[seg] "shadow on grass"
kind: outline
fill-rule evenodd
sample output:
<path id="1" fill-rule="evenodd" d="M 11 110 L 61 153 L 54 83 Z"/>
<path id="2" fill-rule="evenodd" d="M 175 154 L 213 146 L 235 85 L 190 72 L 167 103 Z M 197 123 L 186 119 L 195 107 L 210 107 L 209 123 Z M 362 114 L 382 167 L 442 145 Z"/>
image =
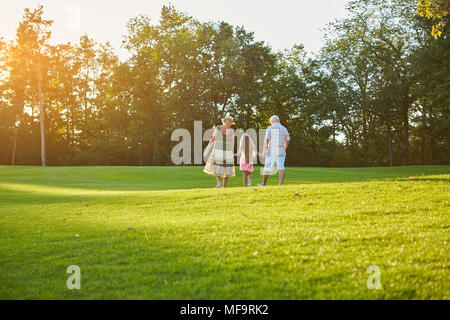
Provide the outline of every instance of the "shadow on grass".
<path id="1" fill-rule="evenodd" d="M 220 263 L 217 254 L 212 251 L 209 255 L 192 242 L 168 242 L 162 229 L 138 226 L 138 231 L 127 231 L 125 227 L 121 230 L 105 225 L 100 230 L 86 224 L 71 227 L 70 231 L 60 232 L 45 239 L 36 239 L 33 244 L 29 243 L 24 247 L 15 243 L 9 249 L 7 259 L 9 263 L 4 263 L 1 278 L 3 288 L 10 288 L 8 292 L 1 290 L 1 298 L 12 299 L 155 299 L 191 299 L 232 298 L 231 294 L 221 291 L 221 287 L 229 286 L 236 287 L 236 292 L 241 292 L 237 274 Z M 69 265 L 76 265 L 81 268 L 83 289 L 78 292 L 68 291 L 64 284 L 68 276 L 65 271 Z M 27 254 L 27 264 L 21 263 L 22 257 L 19 253 L 25 250 Z M 240 278 L 246 278 L 245 270 L 240 270 Z M 76 239 L 73 235 L 77 232 L 81 235 Z M 270 293 L 264 293 L 264 297 L 270 297 Z M 42 263 L 42 257 L 46 257 L 46 262 Z M 11 288 L 14 293 L 11 297 Z"/>
<path id="2" fill-rule="evenodd" d="M 206 225 L 197 230 L 194 224 L 187 229 L 185 225 L 162 224 L 158 227 L 144 222 L 131 231 L 127 229 L 127 221 L 110 221 L 106 218 L 101 227 L 95 225 L 96 220 L 87 218 L 65 226 L 60 220 L 65 214 L 50 216 L 38 216 L 32 221 L 25 222 L 25 228 L 13 235 L 15 239 L 5 252 L 5 260 L 0 277 L 3 286 L 0 290 L 0 298 L 15 299 L 276 299 L 313 298 L 330 289 L 330 284 L 344 286 L 351 280 L 348 275 L 344 280 L 338 268 L 322 272 L 310 272 L 320 268 L 314 258 L 317 247 L 303 250 L 301 255 L 309 257 L 309 264 L 296 264 L 297 272 L 292 273 L 292 266 L 274 253 L 275 262 L 268 258 L 256 257 L 252 254 L 258 245 L 251 237 L 242 237 L 241 231 L 217 230 L 214 225 Z M 82 291 L 76 292 L 67 290 L 65 283 L 68 276 L 65 271 L 68 265 L 79 265 L 82 273 Z M 50 223 L 54 225 L 47 235 L 36 234 L 36 226 Z M 340 289 L 325 296 L 338 298 Z M 216 240 L 209 238 L 208 234 L 220 232 Z M 253 224 L 254 233 L 261 231 Z M 27 237 L 21 233 L 28 229 Z M 25 264 L 23 252 L 27 253 Z M 8 293 L 2 288 L 9 288 Z"/>
<path id="3" fill-rule="evenodd" d="M 216 184 L 215 177 L 202 173 L 203 167 L 49 167 L 45 168 L 35 167 L 0 167 L 0 191 L 3 184 L 11 184 L 49 187 L 53 188 L 78 189 L 97 191 L 141 191 L 207 189 L 213 189 Z M 343 183 L 354 182 L 364 182 L 382 180 L 406 180 L 413 177 L 421 181 L 449 181 L 444 177 L 432 177 L 450 174 L 450 166 L 425 166 L 421 167 L 368 168 L 287 168 L 285 185 L 295 184 Z M 229 188 L 243 187 L 242 172 L 236 168 L 237 177 L 229 179 Z M 256 167 L 252 178 L 254 186 L 261 181 L 260 167 Z M 270 176 L 268 185 L 278 185 L 278 176 Z"/>

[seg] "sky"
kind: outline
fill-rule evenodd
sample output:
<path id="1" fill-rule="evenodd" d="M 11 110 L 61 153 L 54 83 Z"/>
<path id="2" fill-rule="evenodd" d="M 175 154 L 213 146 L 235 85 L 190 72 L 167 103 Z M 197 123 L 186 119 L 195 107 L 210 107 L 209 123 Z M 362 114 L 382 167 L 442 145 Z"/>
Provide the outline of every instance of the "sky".
<path id="1" fill-rule="evenodd" d="M 103 42 L 109 41 L 116 50 L 122 60 L 126 59 L 127 53 L 125 49 L 120 49 L 123 36 L 126 32 L 126 25 L 129 19 L 143 13 L 150 17 L 154 24 L 158 23 L 162 6 L 170 3 L 178 10 L 184 12 L 202 22 L 211 21 L 225 21 L 235 26 L 244 26 L 247 31 L 253 32 L 257 41 L 264 41 L 276 51 L 286 49 L 295 44 L 303 44 L 308 52 L 317 53 L 322 44 L 322 28 L 335 19 L 345 17 L 345 7 L 348 0 L 169 0 L 123 0 L 119 1 L 103 0 L 1 0 L 0 21 L 0 36 L 7 40 L 14 39 L 16 30 L 25 8 L 35 8 L 39 3 L 44 5 L 46 19 L 54 20 L 52 31 L 52 43 L 77 42 L 81 35 L 87 34 L 96 41 Z"/>

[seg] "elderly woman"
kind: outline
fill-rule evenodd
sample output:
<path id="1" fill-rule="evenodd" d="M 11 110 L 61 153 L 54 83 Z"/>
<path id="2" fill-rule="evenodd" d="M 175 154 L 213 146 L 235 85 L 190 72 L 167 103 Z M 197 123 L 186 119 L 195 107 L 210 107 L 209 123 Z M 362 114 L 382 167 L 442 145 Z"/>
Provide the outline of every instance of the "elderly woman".
<path id="1" fill-rule="evenodd" d="M 217 181 L 217 188 L 227 188 L 228 179 L 235 176 L 234 157 L 234 141 L 235 139 L 234 130 L 230 127 L 235 124 L 233 119 L 230 114 L 227 114 L 225 118 L 221 120 L 223 125 L 215 127 L 213 135 L 206 150 L 212 150 L 205 167 L 204 172 L 215 176 Z M 221 180 L 223 176 L 223 185 Z"/>

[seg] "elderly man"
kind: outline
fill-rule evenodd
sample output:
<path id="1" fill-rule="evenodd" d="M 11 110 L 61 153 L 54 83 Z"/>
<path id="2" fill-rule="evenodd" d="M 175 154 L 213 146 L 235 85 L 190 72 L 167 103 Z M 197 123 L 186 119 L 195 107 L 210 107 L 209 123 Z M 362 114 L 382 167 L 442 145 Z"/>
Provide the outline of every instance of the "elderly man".
<path id="1" fill-rule="evenodd" d="M 285 167 L 286 151 L 289 145 L 290 139 L 289 133 L 285 127 L 281 125 L 279 116 L 272 116 L 270 120 L 271 126 L 267 130 L 266 136 L 265 138 L 263 155 L 266 159 L 265 164 L 263 182 L 262 184 L 258 184 L 258 186 L 266 186 L 269 175 L 273 172 L 274 166 L 276 164 L 279 171 L 279 184 L 282 185 L 284 184 L 285 172 Z"/>

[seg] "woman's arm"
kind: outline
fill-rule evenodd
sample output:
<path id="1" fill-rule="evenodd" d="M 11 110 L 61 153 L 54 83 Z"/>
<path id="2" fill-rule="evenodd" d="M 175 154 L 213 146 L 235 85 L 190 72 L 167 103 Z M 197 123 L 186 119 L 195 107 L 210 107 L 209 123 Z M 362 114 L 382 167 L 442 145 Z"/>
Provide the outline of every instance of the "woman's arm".
<path id="1" fill-rule="evenodd" d="M 203 155 L 206 159 L 211 152 L 211 150 L 216 140 L 217 131 L 215 130 L 212 137 L 211 138 L 208 145 L 205 150 L 203 154 Z"/>
<path id="2" fill-rule="evenodd" d="M 236 137 L 234 133 L 232 135 L 232 147 L 233 145 L 232 149 L 234 152 L 235 144 Z"/>
<path id="3" fill-rule="evenodd" d="M 213 134 L 209 142 L 208 146 L 212 145 L 216 140 L 217 134 L 217 129 L 215 129 Z"/>

